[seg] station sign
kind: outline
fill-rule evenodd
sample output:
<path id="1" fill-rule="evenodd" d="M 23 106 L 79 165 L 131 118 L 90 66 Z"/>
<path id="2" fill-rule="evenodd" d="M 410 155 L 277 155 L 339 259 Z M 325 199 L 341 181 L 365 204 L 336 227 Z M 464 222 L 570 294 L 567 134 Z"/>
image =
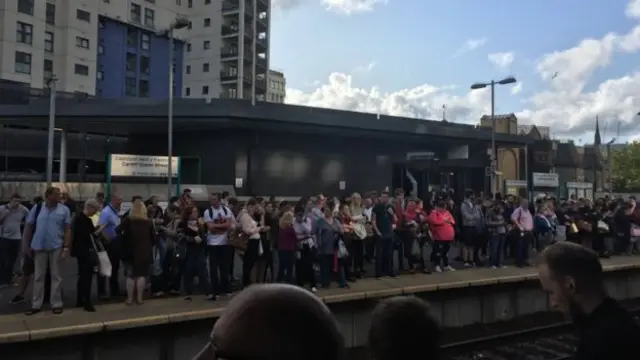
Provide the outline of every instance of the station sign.
<path id="1" fill-rule="evenodd" d="M 559 175 L 556 173 L 532 173 L 532 185 L 535 187 L 559 187 Z"/>
<path id="2" fill-rule="evenodd" d="M 113 177 L 149 177 L 153 178 L 164 177 L 166 178 L 168 173 L 168 156 L 151 156 L 141 155 L 119 154 L 110 154 L 110 175 Z M 177 177 L 178 173 L 180 157 L 172 157 L 172 177 Z"/>

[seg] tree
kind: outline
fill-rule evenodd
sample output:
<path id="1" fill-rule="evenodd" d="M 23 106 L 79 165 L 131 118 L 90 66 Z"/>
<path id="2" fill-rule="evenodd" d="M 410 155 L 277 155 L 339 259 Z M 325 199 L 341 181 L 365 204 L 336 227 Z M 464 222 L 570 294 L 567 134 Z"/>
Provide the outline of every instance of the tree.
<path id="1" fill-rule="evenodd" d="M 612 163 L 611 173 L 613 189 L 617 192 L 631 192 L 640 190 L 640 142 L 634 142 L 627 144 L 624 148 L 617 150 L 613 150 L 611 155 Z"/>

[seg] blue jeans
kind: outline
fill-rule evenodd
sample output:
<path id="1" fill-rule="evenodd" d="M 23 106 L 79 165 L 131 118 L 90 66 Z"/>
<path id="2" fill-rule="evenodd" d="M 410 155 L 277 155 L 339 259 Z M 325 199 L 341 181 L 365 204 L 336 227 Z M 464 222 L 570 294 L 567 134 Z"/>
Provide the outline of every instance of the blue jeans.
<path id="1" fill-rule="evenodd" d="M 328 255 L 320 255 L 320 262 L 321 284 L 325 287 L 329 285 L 331 281 L 333 271 L 334 263 L 334 254 Z M 346 286 L 346 278 L 344 268 L 344 264 L 338 259 L 338 281 L 340 286 Z"/>
<path id="2" fill-rule="evenodd" d="M 375 276 L 378 277 L 385 275 L 390 276 L 394 276 L 393 265 L 393 244 L 393 235 L 389 236 L 380 236 L 375 240 L 376 244 L 375 254 L 376 258 L 375 271 Z"/>
<path id="3" fill-rule="evenodd" d="M 503 253 L 505 244 L 505 234 L 492 234 L 489 243 L 489 261 L 491 266 L 500 267 L 501 265 L 501 257 Z"/>
<path id="4" fill-rule="evenodd" d="M 531 232 L 523 232 L 525 233 L 521 236 L 519 232 L 515 235 L 514 239 L 516 242 L 516 252 L 515 257 L 517 266 L 524 266 L 528 264 L 528 256 L 529 244 L 531 243 L 532 237 Z"/>
<path id="5" fill-rule="evenodd" d="M 278 270 L 277 274 L 276 281 L 279 282 L 293 283 L 293 271 L 296 255 L 296 251 L 289 251 L 280 250 L 278 253 Z"/>
<path id="6" fill-rule="evenodd" d="M 198 277 L 199 281 L 199 285 L 206 293 L 210 293 L 209 275 L 207 271 L 205 248 L 199 246 L 192 248 L 188 248 L 184 267 L 183 278 L 185 294 L 189 296 L 193 294 L 193 287 L 194 277 Z"/>

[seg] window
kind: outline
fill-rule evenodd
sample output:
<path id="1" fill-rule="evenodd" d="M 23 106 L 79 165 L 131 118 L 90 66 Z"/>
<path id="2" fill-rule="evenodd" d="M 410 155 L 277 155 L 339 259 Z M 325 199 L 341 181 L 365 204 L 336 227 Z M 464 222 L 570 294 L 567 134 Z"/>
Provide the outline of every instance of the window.
<path id="1" fill-rule="evenodd" d="M 209 72 L 210 68 L 210 64 L 208 63 L 204 63 L 203 66 L 203 72 L 205 73 Z"/>
<path id="2" fill-rule="evenodd" d="M 126 58 L 126 71 L 135 72 L 137 67 L 137 59 L 136 54 L 132 53 L 127 53 Z"/>
<path id="3" fill-rule="evenodd" d="M 206 86 L 202 86 L 202 95 L 208 95 L 209 91 L 209 87 L 205 85 Z"/>
<path id="4" fill-rule="evenodd" d="M 17 22 L 17 27 L 16 40 L 17 42 L 26 44 L 31 45 L 33 40 L 33 26 L 29 24 L 21 22 Z"/>
<path id="5" fill-rule="evenodd" d="M 211 25 L 211 21 L 210 18 L 205 18 L 204 21 L 204 27 L 209 27 Z"/>
<path id="6" fill-rule="evenodd" d="M 150 64 L 149 57 L 145 56 L 140 56 L 140 73 L 148 75 L 150 72 Z"/>
<path id="7" fill-rule="evenodd" d="M 52 32 L 47 32 L 49 31 L 45 32 L 44 47 L 45 51 L 48 52 L 53 52 L 54 50 L 54 33 Z"/>
<path id="8" fill-rule="evenodd" d="M 188 0 L 188 8 L 192 8 L 193 4 L 193 1 L 192 0 Z"/>
<path id="9" fill-rule="evenodd" d="M 89 67 L 86 65 L 79 64 L 75 64 L 74 69 L 75 74 L 86 76 L 88 76 L 89 72 Z"/>
<path id="10" fill-rule="evenodd" d="M 46 3 L 46 23 L 49 24 L 54 25 L 55 23 L 55 13 L 56 7 L 55 9 L 55 4 L 50 3 Z"/>
<path id="11" fill-rule="evenodd" d="M 34 15 L 34 0 L 18 0 L 18 12 L 30 15 Z"/>
<path id="12" fill-rule="evenodd" d="M 191 74 L 191 66 L 189 65 L 187 65 L 185 70 L 186 74 Z"/>
<path id="13" fill-rule="evenodd" d="M 155 16 L 155 12 L 154 10 L 149 8 L 145 8 L 145 14 L 144 25 L 150 27 L 154 27 Z"/>
<path id="14" fill-rule="evenodd" d="M 15 72 L 23 74 L 31 74 L 31 60 L 32 62 L 31 54 L 23 52 L 15 51 Z"/>
<path id="15" fill-rule="evenodd" d="M 141 49 L 143 50 L 147 50 L 147 52 L 150 48 L 150 37 L 148 34 L 144 33 L 141 36 Z"/>
<path id="16" fill-rule="evenodd" d="M 191 52 L 191 45 L 189 42 L 187 45 L 187 52 Z"/>
<path id="17" fill-rule="evenodd" d="M 104 46 L 101 44 L 99 44 L 98 47 L 98 54 L 100 55 L 104 54 Z"/>
<path id="18" fill-rule="evenodd" d="M 210 49 L 210 42 L 209 40 L 205 40 L 203 43 L 203 49 L 206 50 Z"/>
<path id="19" fill-rule="evenodd" d="M 137 80 L 133 77 L 126 77 L 125 82 L 125 92 L 126 96 L 137 96 L 136 81 Z"/>
<path id="20" fill-rule="evenodd" d="M 77 9 L 76 12 L 76 16 L 78 20 L 89 22 L 91 17 L 89 12 L 83 10 Z"/>
<path id="21" fill-rule="evenodd" d="M 53 61 L 49 59 L 45 59 L 43 65 L 43 73 L 45 81 L 45 82 L 49 80 L 53 77 Z"/>
<path id="22" fill-rule="evenodd" d="M 130 20 L 137 23 L 141 23 L 142 10 L 140 5 L 133 3 L 131 4 L 130 15 Z"/>
<path id="23" fill-rule="evenodd" d="M 190 87 L 186 87 L 185 90 L 185 96 L 190 96 L 191 90 L 190 92 Z"/>
<path id="24" fill-rule="evenodd" d="M 96 75 L 97 80 L 102 80 L 104 76 L 104 73 L 102 71 L 98 71 Z"/>
<path id="25" fill-rule="evenodd" d="M 76 39 L 76 46 L 81 48 L 88 49 L 90 48 L 89 41 L 89 39 L 77 36 Z"/>
<path id="26" fill-rule="evenodd" d="M 130 47 L 136 47 L 137 45 L 137 30 L 134 28 L 131 27 L 127 29 L 127 46 Z"/>
<path id="27" fill-rule="evenodd" d="M 99 19 L 98 24 L 99 28 L 101 29 L 105 28 L 105 21 L 101 19 Z"/>
<path id="28" fill-rule="evenodd" d="M 142 97 L 148 97 L 149 95 L 149 81 L 147 80 L 139 80 L 139 96 Z"/>

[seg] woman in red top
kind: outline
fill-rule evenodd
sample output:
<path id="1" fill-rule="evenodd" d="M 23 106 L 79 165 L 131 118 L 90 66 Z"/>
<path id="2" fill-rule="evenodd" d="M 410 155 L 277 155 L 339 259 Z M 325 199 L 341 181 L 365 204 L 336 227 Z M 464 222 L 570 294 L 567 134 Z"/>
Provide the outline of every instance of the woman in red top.
<path id="1" fill-rule="evenodd" d="M 431 255 L 431 260 L 437 272 L 442 272 L 443 270 L 450 271 L 455 270 L 449 265 L 448 258 L 448 253 L 455 236 L 455 228 L 454 230 L 455 221 L 452 215 L 446 208 L 446 203 L 442 200 L 437 202 L 437 207 L 431 212 L 427 218 L 433 242 L 433 249 Z"/>

